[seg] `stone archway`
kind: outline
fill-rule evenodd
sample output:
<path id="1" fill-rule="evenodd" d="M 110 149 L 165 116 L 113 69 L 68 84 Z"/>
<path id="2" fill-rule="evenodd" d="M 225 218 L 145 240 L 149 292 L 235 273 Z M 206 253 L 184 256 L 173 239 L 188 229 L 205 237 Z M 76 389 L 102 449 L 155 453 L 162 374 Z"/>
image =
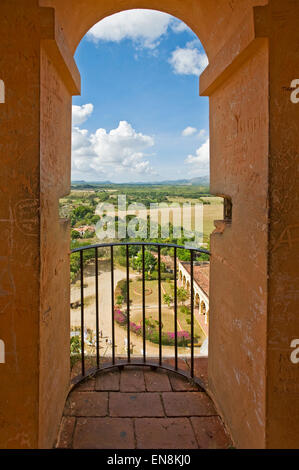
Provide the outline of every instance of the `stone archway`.
<path id="1" fill-rule="evenodd" d="M 72 56 L 82 37 L 92 25 L 109 14 L 132 8 L 150 8 L 167 12 L 186 22 L 200 38 L 211 63 L 200 79 L 200 94 L 210 96 L 211 193 L 229 198 L 232 202 L 232 220 L 221 220 L 211 238 L 212 259 L 211 263 L 209 365 L 209 389 L 238 447 L 298 447 L 299 424 L 295 417 L 299 410 L 294 392 L 299 383 L 299 372 L 289 360 L 289 343 L 299 326 L 294 280 L 298 272 L 297 260 L 298 240 L 296 166 L 299 134 L 293 124 L 298 118 L 299 107 L 290 101 L 290 84 L 297 76 L 298 1 L 290 0 L 192 0 L 185 2 L 178 0 L 38 0 L 2 0 L 0 7 L 0 24 L 2 40 L 0 44 L 1 72 L 6 92 L 5 103 L 1 103 L 2 119 L 0 137 L 3 147 L 0 192 L 6 196 L 0 200 L 1 248 L 0 255 L 12 283 L 11 295 L 2 298 L 5 310 L 0 316 L 2 340 L 5 344 L 6 364 L 0 366 L 5 386 L 0 389 L 1 416 L 6 424 L 0 428 L 0 447 L 52 447 L 69 385 L 69 321 L 68 317 L 69 297 L 69 226 L 58 215 L 58 200 L 70 189 L 70 143 L 72 95 L 80 92 L 80 76 Z M 281 386 L 287 379 L 288 387 Z"/>

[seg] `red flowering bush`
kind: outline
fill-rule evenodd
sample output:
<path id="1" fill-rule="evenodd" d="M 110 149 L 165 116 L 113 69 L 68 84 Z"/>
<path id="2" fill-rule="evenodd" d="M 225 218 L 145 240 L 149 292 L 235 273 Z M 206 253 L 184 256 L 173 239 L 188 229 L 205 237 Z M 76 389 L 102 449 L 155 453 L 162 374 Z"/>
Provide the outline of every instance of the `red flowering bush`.
<path id="1" fill-rule="evenodd" d="M 151 318 L 146 320 L 146 324 L 145 331 L 146 339 L 158 345 L 160 340 L 159 329 L 159 324 L 157 321 L 153 321 Z M 177 334 L 177 345 L 180 347 L 186 347 L 191 339 L 190 333 L 187 331 L 178 331 Z M 161 337 L 161 343 L 164 345 L 175 346 L 175 332 L 168 332 L 166 333 L 162 332 Z M 121 326 L 127 326 L 127 317 L 125 313 L 118 309 L 115 309 L 114 316 L 115 321 Z M 129 325 L 131 331 L 137 335 L 142 335 L 143 331 L 141 324 L 139 325 L 131 321 Z"/>

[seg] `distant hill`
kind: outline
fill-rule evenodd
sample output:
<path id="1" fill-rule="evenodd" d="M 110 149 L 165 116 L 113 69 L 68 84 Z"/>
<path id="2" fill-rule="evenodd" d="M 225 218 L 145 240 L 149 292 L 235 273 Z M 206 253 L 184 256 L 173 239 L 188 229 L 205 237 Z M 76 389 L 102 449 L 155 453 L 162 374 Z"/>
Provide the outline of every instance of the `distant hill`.
<path id="1" fill-rule="evenodd" d="M 134 186 L 161 186 L 165 185 L 172 186 L 172 185 L 176 186 L 180 185 L 196 186 L 200 185 L 203 186 L 209 186 L 209 176 L 204 176 L 200 177 L 196 177 L 191 179 L 171 180 L 167 180 L 160 182 L 140 182 L 118 183 L 114 183 L 110 181 L 95 181 L 93 182 L 89 181 L 87 182 L 83 180 L 72 181 L 72 186 L 84 186 L 84 188 L 92 187 L 97 186 L 109 186 L 113 185 L 120 186 L 129 186 L 127 185 Z"/>
<path id="2" fill-rule="evenodd" d="M 86 182 L 85 180 L 75 180 L 70 183 L 73 185 L 78 185 L 78 186 L 82 185 L 86 186 L 103 185 L 110 185 L 115 184 L 109 181 L 102 181 L 104 182 L 96 181 L 90 181 Z"/>
<path id="3" fill-rule="evenodd" d="M 202 177 L 198 177 L 190 179 L 174 180 L 168 180 L 161 182 L 157 183 L 153 183 L 156 185 L 160 184 L 165 185 L 209 185 L 209 178 L 208 176 L 204 176 Z"/>

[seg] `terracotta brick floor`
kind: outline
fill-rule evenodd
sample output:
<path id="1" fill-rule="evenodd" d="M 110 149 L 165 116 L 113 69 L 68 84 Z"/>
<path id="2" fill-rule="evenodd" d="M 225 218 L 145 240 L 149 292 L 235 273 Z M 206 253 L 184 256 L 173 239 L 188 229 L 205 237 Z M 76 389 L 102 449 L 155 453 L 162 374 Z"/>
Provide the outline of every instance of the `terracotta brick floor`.
<path id="1" fill-rule="evenodd" d="M 223 449 L 231 446 L 231 442 L 222 422 L 216 412 L 213 404 L 205 392 L 199 391 L 197 387 L 181 377 L 170 372 L 131 366 L 120 371 L 103 372 L 79 385 L 70 393 L 65 408 L 58 439 L 57 448 L 87 449 Z"/>

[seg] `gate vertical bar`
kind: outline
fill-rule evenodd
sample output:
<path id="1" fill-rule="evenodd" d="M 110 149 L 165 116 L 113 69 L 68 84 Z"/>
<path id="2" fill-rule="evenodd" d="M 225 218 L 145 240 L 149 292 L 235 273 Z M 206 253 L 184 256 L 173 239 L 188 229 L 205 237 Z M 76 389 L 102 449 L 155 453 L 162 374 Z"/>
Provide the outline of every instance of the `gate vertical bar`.
<path id="1" fill-rule="evenodd" d="M 129 364 L 131 360 L 130 341 L 130 297 L 129 280 L 130 282 L 129 275 L 129 245 L 127 245 L 126 248 L 126 269 L 127 289 L 127 357 Z"/>
<path id="2" fill-rule="evenodd" d="M 83 258 L 83 251 L 80 251 L 80 271 L 81 283 L 80 287 L 81 295 L 81 372 L 83 377 L 85 374 L 85 361 L 84 340 L 84 275 L 83 271 L 84 267 Z"/>
<path id="3" fill-rule="evenodd" d="M 190 266 L 191 268 L 191 275 L 190 273 L 191 279 L 191 287 L 190 285 L 191 293 L 191 376 L 193 379 L 194 375 L 194 290 L 193 286 L 194 276 L 194 269 L 193 265 L 194 261 L 194 256 L 193 250 L 190 250 L 191 258 Z"/>
<path id="4" fill-rule="evenodd" d="M 96 282 L 95 286 L 96 292 L 96 358 L 97 368 L 99 368 L 100 357 L 99 356 L 99 348 L 100 350 L 99 343 L 99 295 L 98 274 L 98 249 L 96 246 L 95 251 L 95 272 Z"/>
<path id="5" fill-rule="evenodd" d="M 159 300 L 158 298 L 159 308 L 159 365 L 163 364 L 162 363 L 162 311 L 161 290 L 161 249 L 159 245 L 158 247 L 158 292 Z"/>
<path id="6" fill-rule="evenodd" d="M 111 310 L 112 318 L 112 363 L 114 366 L 115 362 L 115 325 L 114 320 L 115 322 L 114 315 L 114 257 L 113 246 L 111 246 L 110 258 L 111 266 Z"/>
<path id="7" fill-rule="evenodd" d="M 146 246 L 142 245 L 142 303 L 143 323 L 143 356 L 144 364 L 146 361 L 146 328 L 145 321 L 146 317 L 145 312 L 145 247 Z"/>
<path id="8" fill-rule="evenodd" d="M 175 345 L 175 370 L 179 369 L 178 368 L 178 354 L 177 327 L 177 248 L 174 248 L 174 319 Z"/>

